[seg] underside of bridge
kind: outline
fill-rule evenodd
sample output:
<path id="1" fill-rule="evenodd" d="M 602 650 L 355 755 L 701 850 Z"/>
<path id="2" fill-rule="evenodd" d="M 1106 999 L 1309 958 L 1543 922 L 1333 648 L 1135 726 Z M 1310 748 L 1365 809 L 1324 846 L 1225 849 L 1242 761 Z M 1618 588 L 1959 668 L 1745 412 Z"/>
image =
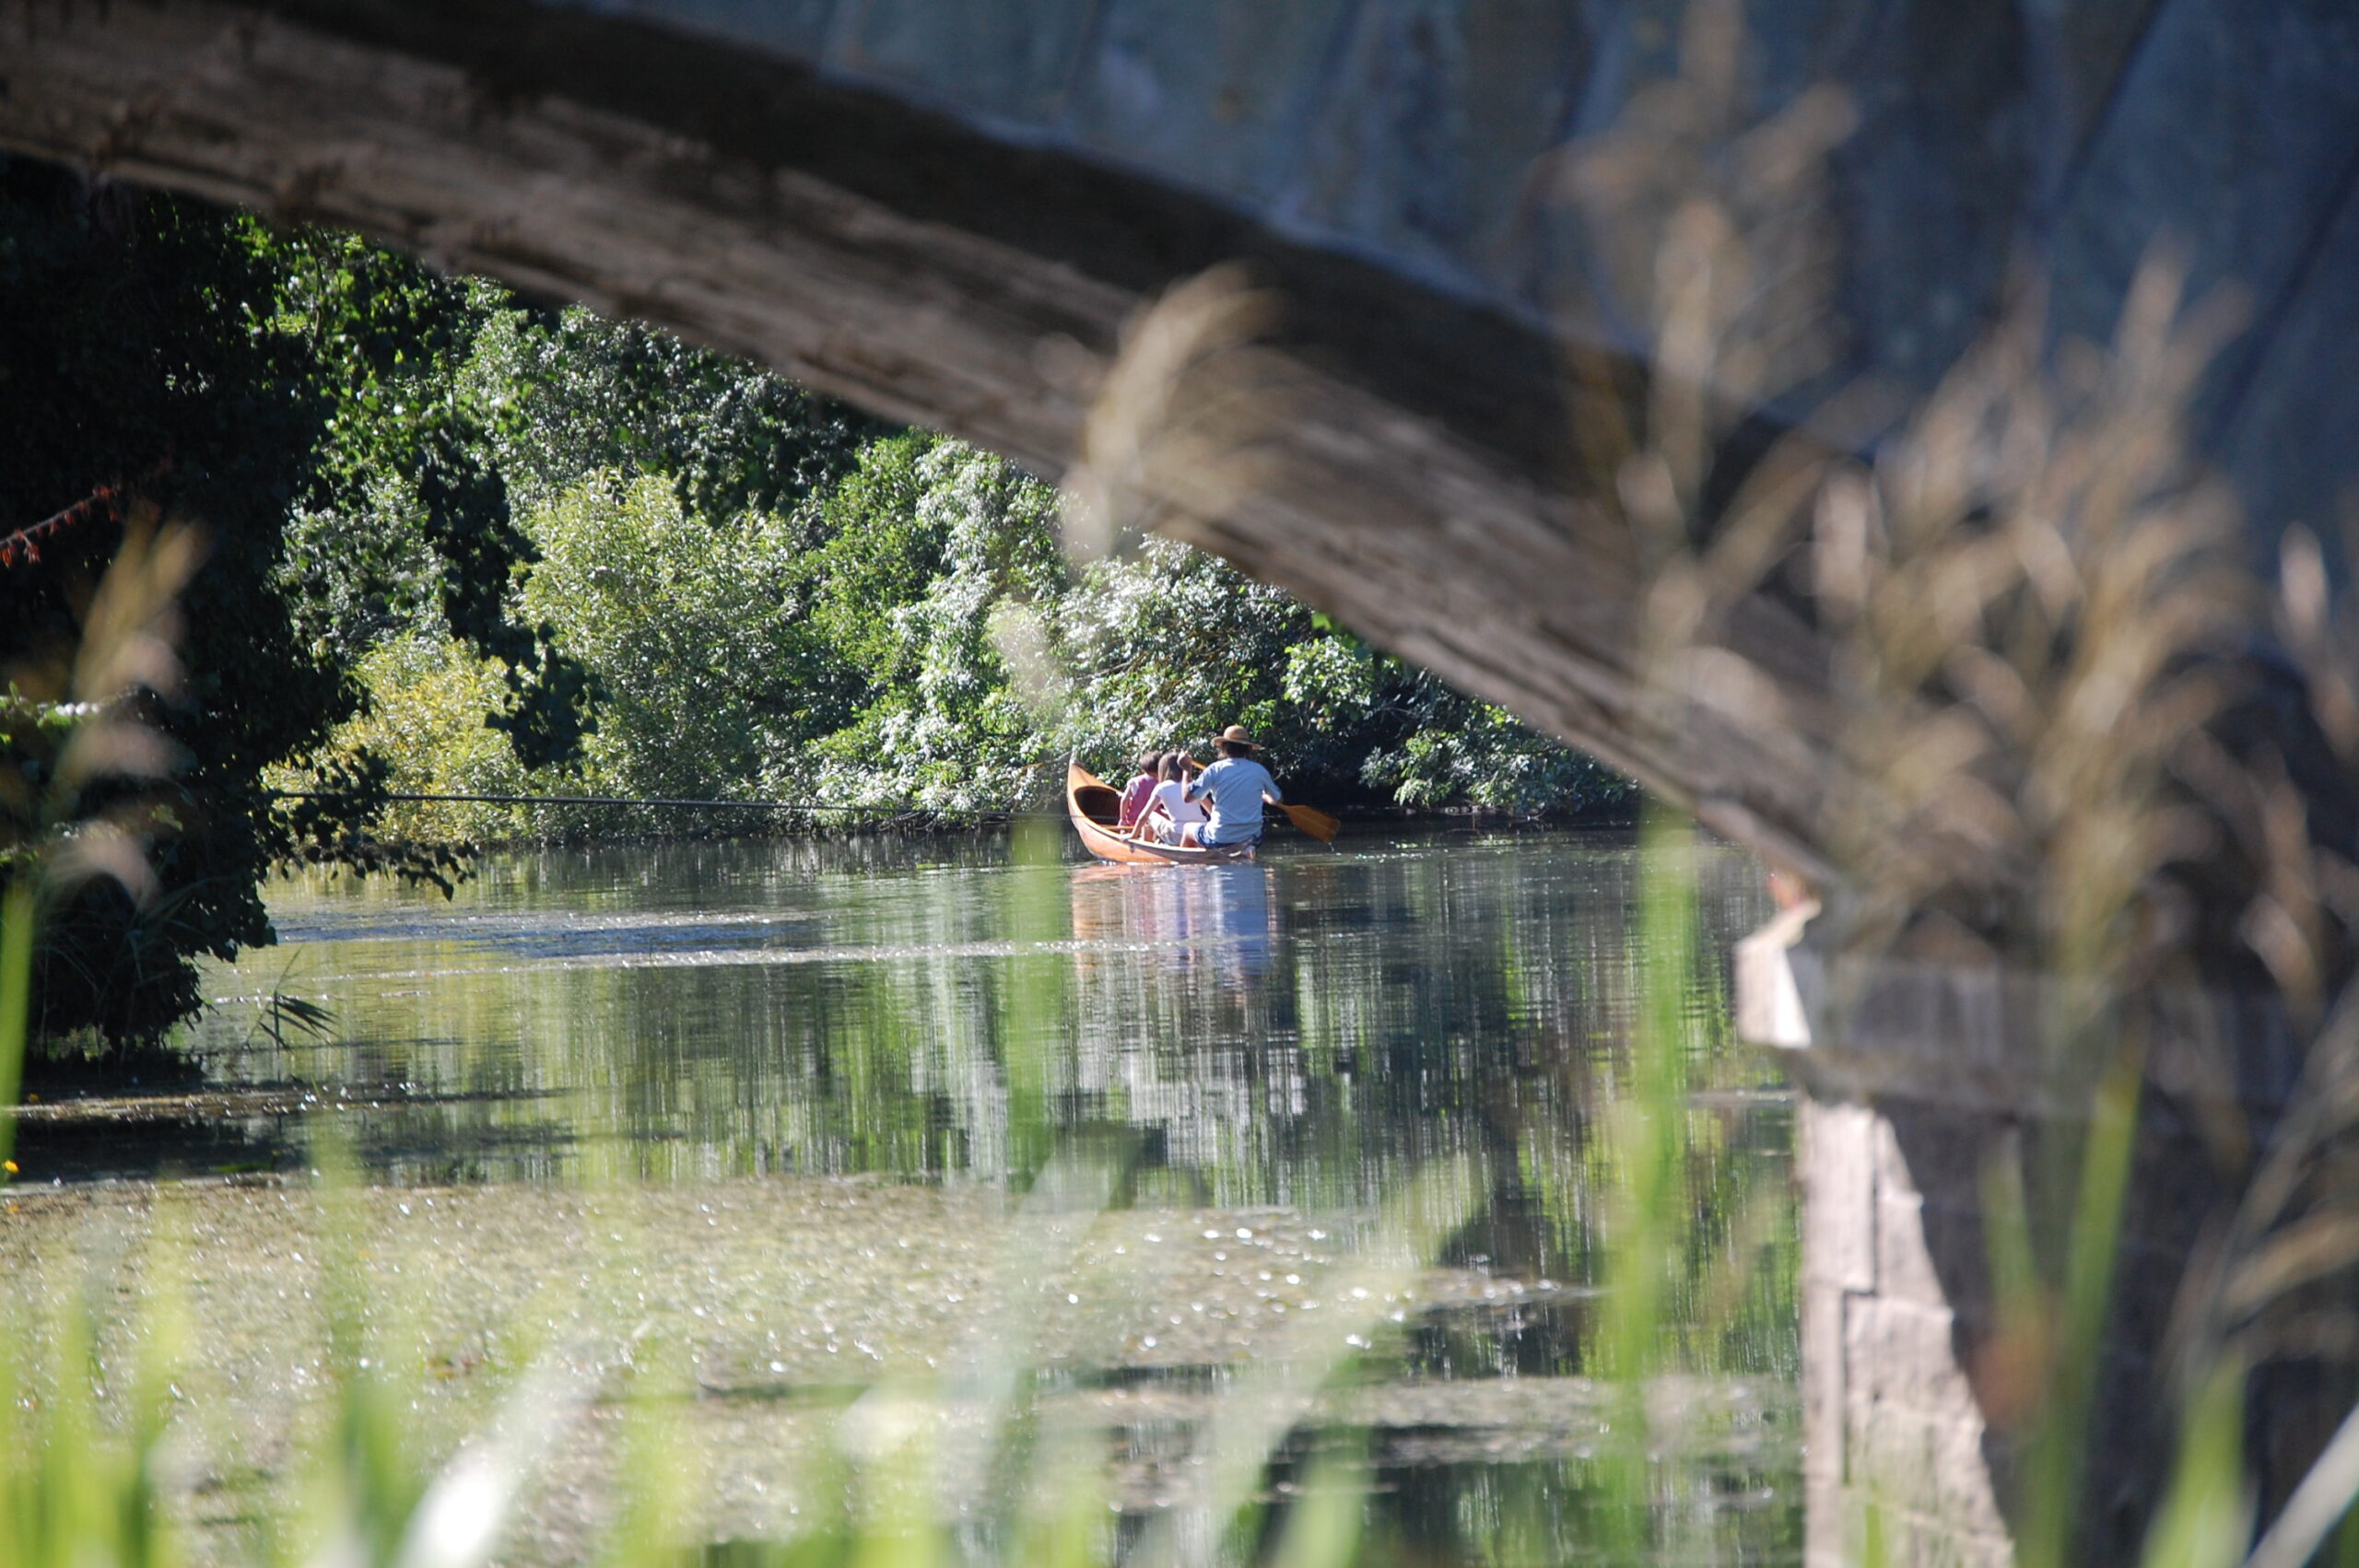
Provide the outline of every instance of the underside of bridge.
<path id="1" fill-rule="evenodd" d="M 1549 175 L 1552 156 L 1675 66 L 1677 8 L 1655 5 L 1485 6 L 1383 0 L 1166 5 L 1151 0 L 816 0 L 534 4 L 529 0 L 0 1 L 0 146 L 121 178 L 353 228 L 445 265 L 671 327 L 877 411 L 955 432 L 1058 476 L 1073 463 L 1128 321 L 1179 280 L 1242 259 L 1284 304 L 1264 360 L 1285 389 L 1244 483 L 1159 523 L 1302 595 L 1387 647 L 1635 772 L 1717 826 L 1804 871 L 1825 865 L 1825 787 L 1808 755 L 1696 705 L 1663 723 L 1637 675 L 1638 569 L 1576 459 L 1582 425 L 1613 412 L 1568 393 L 1560 309 L 1571 298 L 1609 371 L 1586 396 L 1614 403 L 1637 385 L 1608 286 Z M 2258 539 L 2330 507 L 2358 455 L 2328 439 L 2359 415 L 2359 344 L 2333 327 L 2359 274 L 2359 27 L 2336 5 L 2275 5 L 2276 47 L 2232 0 L 2027 7 L 1859 0 L 1798 16 L 1761 6 L 1747 91 L 1766 112 L 1823 79 L 1848 87 L 1860 119 L 1835 168 L 1846 373 L 1923 390 L 1989 321 L 2027 243 L 2040 258 L 2060 328 L 2104 333 L 2149 241 L 2174 236 L 2198 286 L 2233 283 L 2254 302 L 2256 325 L 2221 358 L 2200 406 L 2200 436 L 2243 492 Z M 1796 609 L 1757 595 L 1730 614 L 1724 640 L 1802 700 L 1792 723 L 1807 735 L 1826 654 Z"/>

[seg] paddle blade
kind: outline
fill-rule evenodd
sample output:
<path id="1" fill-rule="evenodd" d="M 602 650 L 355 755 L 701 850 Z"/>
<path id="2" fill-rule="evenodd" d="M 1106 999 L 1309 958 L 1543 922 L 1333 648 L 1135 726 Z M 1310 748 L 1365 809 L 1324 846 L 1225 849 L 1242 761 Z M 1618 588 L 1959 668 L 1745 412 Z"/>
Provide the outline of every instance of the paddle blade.
<path id="1" fill-rule="evenodd" d="M 1311 807 L 1279 802 L 1279 808 L 1299 830 L 1322 842 L 1332 843 L 1341 826 L 1339 819 Z"/>

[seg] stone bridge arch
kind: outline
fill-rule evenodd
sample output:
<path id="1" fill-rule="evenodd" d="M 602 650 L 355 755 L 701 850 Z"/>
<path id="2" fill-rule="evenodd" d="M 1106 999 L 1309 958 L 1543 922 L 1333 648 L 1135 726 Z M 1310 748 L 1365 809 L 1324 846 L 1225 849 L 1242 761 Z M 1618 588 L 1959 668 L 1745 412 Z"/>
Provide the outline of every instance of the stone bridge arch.
<path id="1" fill-rule="evenodd" d="M 1056 475 L 1073 459 L 1096 378 L 1140 304 L 1208 265 L 1246 258 L 1285 298 L 1282 345 L 1297 377 L 1271 483 L 1187 534 L 1463 685 L 1633 771 L 1721 829 L 1805 870 L 1820 863 L 1814 778 L 1741 731 L 1699 715 L 1675 734 L 1646 723 L 1631 673 L 1633 594 L 1626 568 L 1579 543 L 1569 407 L 1545 295 L 1585 263 L 1570 222 L 1533 193 L 1535 159 L 1611 118 L 1638 85 L 1671 69 L 1679 6 L 1649 0 L 1571 6 L 1434 0 L 0 0 L 0 146 L 138 181 L 351 227 L 442 263 L 675 328 L 876 410 L 948 429 Z M 2359 20 L 2325 1 L 2145 0 L 2136 5 L 1857 0 L 1811 10 L 1753 6 L 1765 105 L 1825 78 L 1851 87 L 1863 120 L 1837 169 L 1852 369 L 1924 387 L 1991 314 L 2010 254 L 2028 237 L 2049 255 L 2060 324 L 2103 332 L 2153 235 L 2177 235 L 2199 285 L 2234 279 L 2258 302 L 2258 322 L 2214 372 L 2202 430 L 2263 532 L 2330 508 L 2359 454 L 2359 344 L 2341 330 L 2359 270 Z M 1739 614 L 1733 643 L 1808 690 L 1823 655 L 1793 615 L 1763 602 Z"/>

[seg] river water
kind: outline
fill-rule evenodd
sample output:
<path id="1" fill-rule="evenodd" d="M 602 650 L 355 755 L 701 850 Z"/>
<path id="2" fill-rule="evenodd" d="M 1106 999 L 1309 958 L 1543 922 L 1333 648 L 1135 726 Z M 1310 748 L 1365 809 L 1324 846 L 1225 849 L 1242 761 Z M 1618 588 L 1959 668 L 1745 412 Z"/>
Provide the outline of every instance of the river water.
<path id="1" fill-rule="evenodd" d="M 455 895 L 317 876 L 282 883 L 270 902 L 283 942 L 211 977 L 217 1005 L 185 1042 L 205 1065 L 202 1092 L 33 1117 L 19 1145 L 29 1178 L 58 1177 L 57 1225 L 76 1189 L 243 1206 L 218 1224 L 268 1235 L 323 1136 L 358 1168 L 390 1248 L 407 1224 L 488 1303 L 511 1273 L 561 1273 L 609 1212 L 628 1211 L 653 1268 L 699 1270 L 673 1302 L 690 1333 L 713 1458 L 713 1539 L 789 1531 L 806 1431 L 777 1412 L 940 1358 L 1049 1187 L 1086 1195 L 1081 1239 L 1020 1285 L 1046 1304 L 1020 1318 L 1042 1396 L 1082 1410 L 1114 1463 L 1113 1513 L 1143 1521 L 1182 1496 L 1190 1437 L 1245 1369 L 1299 1352 L 1298 1323 L 1360 1310 L 1351 1270 L 1409 1246 L 1418 1254 L 1284 1446 L 1283 1478 L 1344 1436 L 1367 1465 L 1369 1556 L 1414 1562 L 1795 1561 L 1800 1540 L 1790 1111 L 1771 1071 L 1729 1037 L 1724 954 L 1765 912 L 1757 867 L 1739 851 L 1573 833 L 1353 830 L 1334 848 L 1281 840 L 1251 866 L 1172 870 L 1090 865 L 1044 824 L 1011 836 L 622 846 L 492 856 Z M 1614 1258 L 1649 1223 L 1665 1241 L 1640 1393 L 1614 1381 Z M 1676 1213 L 1633 1220 L 1631 1165 L 1669 1146 Z M 438 1368 L 493 1333 L 481 1305 L 444 1328 Z M 250 1269 L 252 1300 L 289 1299 L 286 1281 L 242 1253 L 206 1280 Z M 268 1385 L 273 1329 L 253 1335 L 241 1388 Z M 309 1025 L 275 997 L 326 1009 Z M 1635 1048 L 1643 1019 L 1667 1057 Z M 547 1308 L 552 1331 L 588 1308 Z"/>

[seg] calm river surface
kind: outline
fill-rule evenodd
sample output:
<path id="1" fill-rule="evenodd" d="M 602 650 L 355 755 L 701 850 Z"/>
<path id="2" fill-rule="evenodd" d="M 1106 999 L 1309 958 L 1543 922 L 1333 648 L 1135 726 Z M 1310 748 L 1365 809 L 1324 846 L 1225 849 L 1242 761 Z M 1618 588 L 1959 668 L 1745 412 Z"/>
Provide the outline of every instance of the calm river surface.
<path id="1" fill-rule="evenodd" d="M 1030 1333 L 1056 1398 L 1080 1401 L 1115 1446 L 1118 1513 L 1141 1518 L 1172 1504 L 1190 1424 L 1294 1320 L 1350 1306 L 1344 1270 L 1391 1235 L 1404 1196 L 1440 1191 L 1449 1217 L 1315 1423 L 1357 1434 L 1374 1469 L 1370 1540 L 1420 1562 L 1795 1561 L 1800 1553 L 1790 1115 L 1772 1072 L 1728 1037 L 1721 954 L 1766 913 L 1755 863 L 1731 849 L 1641 852 L 1627 837 L 1355 829 L 1332 850 L 1290 839 L 1250 866 L 1163 871 L 1081 864 L 1067 839 L 1025 824 L 1010 836 L 630 846 L 493 856 L 455 896 L 318 877 L 281 883 L 271 901 L 283 944 L 212 977 L 217 1008 L 191 1036 L 208 1085 L 111 1123 L 36 1115 L 22 1129 L 28 1179 L 59 1176 L 57 1225 L 80 1189 L 243 1206 L 221 1228 L 285 1226 L 288 1183 L 219 1173 L 299 1171 L 324 1129 L 358 1162 L 389 1238 L 437 1213 L 443 1268 L 475 1246 L 485 1278 L 579 1247 L 611 1208 L 697 1276 L 675 1305 L 714 1328 L 693 1343 L 717 1460 L 714 1539 L 775 1530 L 793 1469 L 795 1390 L 858 1386 L 960 1332 L 962 1293 L 1044 1172 L 1092 1173 L 1101 1196 Z M 1652 954 L 1640 897 L 1649 876 L 1693 890 L 1697 958 L 1676 977 L 1686 1188 L 1644 1420 L 1625 1420 L 1595 1341 L 1637 1083 L 1630 1044 Z M 1601 1501 L 1637 1443 L 1654 1514 L 1637 1544 Z M 334 1021 L 315 1036 L 272 1008 L 273 992 L 324 1006 Z M 1062 1287 L 1134 1262 L 1120 1288 Z"/>

